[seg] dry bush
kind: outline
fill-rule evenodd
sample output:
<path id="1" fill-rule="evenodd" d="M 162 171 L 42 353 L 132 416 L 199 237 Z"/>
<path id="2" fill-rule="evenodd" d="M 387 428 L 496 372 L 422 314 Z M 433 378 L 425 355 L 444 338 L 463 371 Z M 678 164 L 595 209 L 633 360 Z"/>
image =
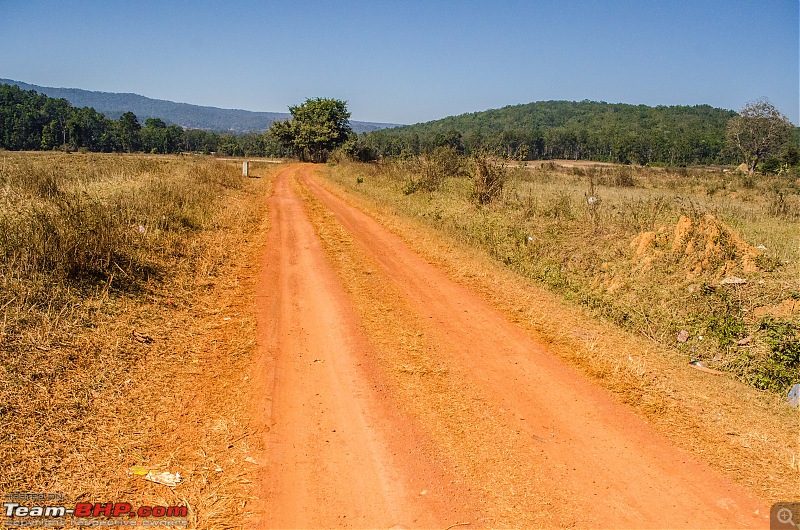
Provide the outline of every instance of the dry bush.
<path id="1" fill-rule="evenodd" d="M 473 172 L 472 176 L 473 184 L 473 199 L 480 205 L 487 205 L 496 199 L 501 193 L 507 179 L 507 171 L 505 162 L 496 160 L 491 158 L 486 155 L 478 154 L 473 159 Z"/>
<path id="2" fill-rule="evenodd" d="M 463 158 L 454 148 L 447 146 L 439 146 L 429 153 L 413 160 L 410 167 L 411 173 L 403 190 L 405 194 L 409 195 L 417 191 L 433 192 L 440 189 L 446 178 L 459 176 L 462 172 L 464 165 Z"/>

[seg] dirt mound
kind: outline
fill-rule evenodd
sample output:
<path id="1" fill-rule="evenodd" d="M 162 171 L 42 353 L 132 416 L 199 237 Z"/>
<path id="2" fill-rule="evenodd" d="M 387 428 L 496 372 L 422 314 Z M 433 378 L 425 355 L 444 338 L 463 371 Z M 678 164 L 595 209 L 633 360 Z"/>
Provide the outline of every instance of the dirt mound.
<path id="1" fill-rule="evenodd" d="M 706 214 L 696 222 L 685 215 L 681 216 L 674 228 L 663 226 L 656 231 L 641 232 L 631 241 L 631 248 L 635 248 L 634 259 L 640 272 L 645 272 L 653 268 L 657 262 L 668 258 L 677 259 L 689 279 L 705 274 L 718 278 L 737 273 L 752 273 L 758 270 L 756 259 L 762 251 L 745 242 L 734 230 L 710 214 Z"/>

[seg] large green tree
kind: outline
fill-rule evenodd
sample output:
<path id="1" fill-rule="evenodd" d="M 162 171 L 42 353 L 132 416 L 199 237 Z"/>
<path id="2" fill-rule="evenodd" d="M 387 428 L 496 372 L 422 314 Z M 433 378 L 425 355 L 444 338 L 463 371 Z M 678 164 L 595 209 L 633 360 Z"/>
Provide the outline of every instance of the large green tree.
<path id="1" fill-rule="evenodd" d="M 128 152 L 133 152 L 138 150 L 140 146 L 140 134 L 141 126 L 136 115 L 132 112 L 129 111 L 122 114 L 117 122 L 119 130 L 121 142 L 124 150 Z"/>
<path id="2" fill-rule="evenodd" d="M 332 151 L 343 144 L 348 138 L 352 132 L 349 122 L 350 115 L 345 101 L 325 98 L 308 99 L 301 105 L 293 106 L 289 108 L 292 118 L 282 121 L 274 122 L 270 128 L 270 133 L 282 143 L 286 149 L 304 161 L 324 162 Z"/>
<path id="3" fill-rule="evenodd" d="M 747 166 L 750 174 L 754 173 L 759 163 L 778 154 L 781 148 L 788 140 L 793 130 L 793 126 L 783 114 L 766 99 L 761 99 L 745 105 L 738 115 L 729 120 L 726 131 L 728 145 L 740 155 Z"/>

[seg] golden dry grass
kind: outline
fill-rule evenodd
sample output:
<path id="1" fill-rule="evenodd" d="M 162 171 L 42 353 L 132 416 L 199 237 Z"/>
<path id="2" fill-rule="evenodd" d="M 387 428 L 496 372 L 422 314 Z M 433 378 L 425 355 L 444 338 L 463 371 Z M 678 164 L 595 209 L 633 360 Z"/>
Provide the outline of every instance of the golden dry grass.
<path id="1" fill-rule="evenodd" d="M 76 501 L 188 506 L 191 528 L 239 528 L 250 496 L 250 465 L 244 460 L 252 443 L 242 383 L 253 352 L 252 271 L 259 253 L 259 235 L 267 229 L 262 223 L 272 167 L 257 169 L 264 179 L 242 179 L 240 166 L 199 158 L 5 153 L 3 157 L 0 215 L 7 226 L 22 230 L 16 221 L 48 214 L 58 241 L 51 240 L 36 223 L 29 224 L 32 245 L 5 237 L 0 249 L 17 260 L 6 260 L 0 274 L 4 288 L 0 302 L 0 403 L 0 458 L 4 463 L 0 489 L 6 492 L 59 492 Z M 183 482 L 174 488 L 152 483 L 128 472 L 135 465 L 182 474 Z M 57 201 L 81 206 L 85 223 L 78 226 L 73 218 L 61 217 Z M 52 255 L 35 266 L 21 259 L 46 253 Z"/>

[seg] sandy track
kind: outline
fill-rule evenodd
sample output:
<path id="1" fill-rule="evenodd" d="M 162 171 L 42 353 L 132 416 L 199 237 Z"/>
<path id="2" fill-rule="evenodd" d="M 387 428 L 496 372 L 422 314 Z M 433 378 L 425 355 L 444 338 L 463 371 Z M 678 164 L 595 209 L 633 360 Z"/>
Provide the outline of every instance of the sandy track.
<path id="1" fill-rule="evenodd" d="M 327 191 L 313 178 L 313 165 L 293 165 L 279 173 L 270 203 L 271 227 L 257 305 L 262 356 L 253 382 L 259 396 L 255 410 L 270 428 L 265 440 L 261 519 L 254 524 L 259 527 L 446 527 L 459 521 L 472 521 L 472 527 L 491 524 L 549 523 L 562 526 L 625 527 L 716 527 L 765 526 L 764 504 L 705 465 L 675 447 L 617 401 L 549 353 L 490 306 L 416 255 L 398 238 L 374 220 Z M 450 423 L 471 422 L 469 407 L 449 411 L 432 407 L 428 419 L 417 413 L 421 405 L 407 403 L 409 396 L 397 390 L 374 355 L 374 347 L 337 274 L 331 266 L 291 181 L 296 178 L 329 211 L 370 262 L 376 265 L 388 291 L 402 299 L 441 358 L 471 397 L 500 419 L 474 419 L 477 448 L 479 431 L 509 432 L 514 439 L 493 457 L 482 460 L 464 450 L 453 455 L 453 444 L 438 450 L 445 440 L 436 436 Z M 464 477 L 479 481 L 496 475 L 491 498 L 481 484 L 463 484 Z M 499 498 L 515 513 L 491 513 Z M 537 517 L 535 512 L 550 510 L 555 517 Z M 459 437 L 470 437 L 470 430 L 459 429 Z M 455 469 L 473 468 L 463 477 Z M 413 397 L 425 401 L 425 393 Z"/>

